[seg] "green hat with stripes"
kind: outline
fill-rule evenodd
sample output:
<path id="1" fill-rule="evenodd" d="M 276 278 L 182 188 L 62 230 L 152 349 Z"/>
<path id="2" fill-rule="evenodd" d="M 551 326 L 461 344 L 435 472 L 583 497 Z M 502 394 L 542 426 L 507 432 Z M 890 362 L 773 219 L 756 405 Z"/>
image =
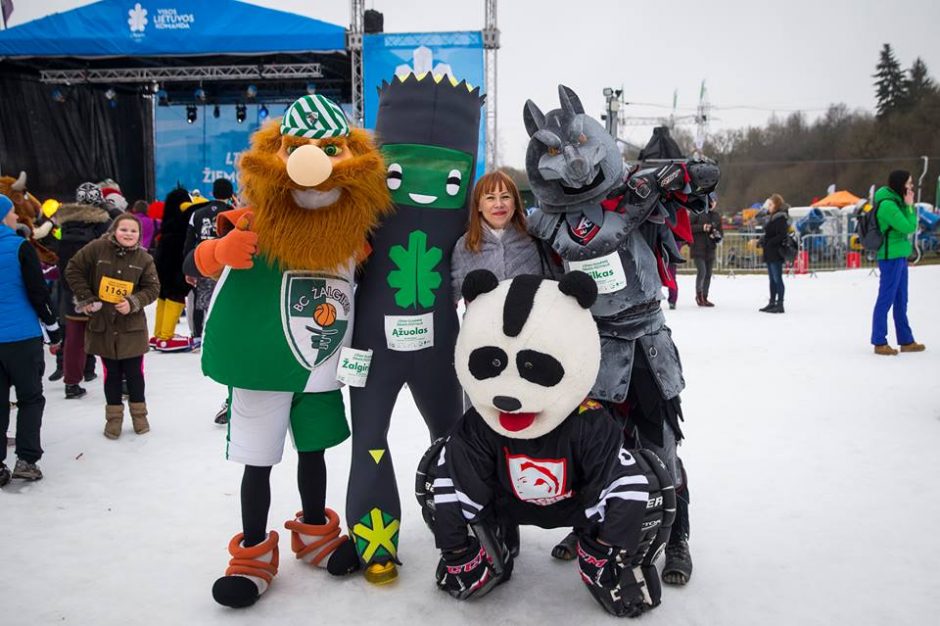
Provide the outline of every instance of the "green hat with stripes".
<path id="1" fill-rule="evenodd" d="M 281 134 L 316 139 L 327 137 L 345 136 L 349 134 L 349 125 L 345 115 L 340 106 L 329 99 L 320 95 L 306 95 L 295 101 L 284 114 L 280 128 Z"/>

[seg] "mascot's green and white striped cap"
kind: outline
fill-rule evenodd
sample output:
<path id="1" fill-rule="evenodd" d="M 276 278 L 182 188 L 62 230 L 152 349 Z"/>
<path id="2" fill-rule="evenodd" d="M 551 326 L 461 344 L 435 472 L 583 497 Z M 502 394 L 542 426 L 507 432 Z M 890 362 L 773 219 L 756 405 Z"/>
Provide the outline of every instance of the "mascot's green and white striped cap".
<path id="1" fill-rule="evenodd" d="M 283 116 L 280 128 L 281 135 L 290 135 L 313 139 L 328 137 L 348 136 L 349 132 L 349 125 L 345 115 L 340 106 L 329 99 L 320 95 L 306 95 L 295 101 L 288 109 Z"/>

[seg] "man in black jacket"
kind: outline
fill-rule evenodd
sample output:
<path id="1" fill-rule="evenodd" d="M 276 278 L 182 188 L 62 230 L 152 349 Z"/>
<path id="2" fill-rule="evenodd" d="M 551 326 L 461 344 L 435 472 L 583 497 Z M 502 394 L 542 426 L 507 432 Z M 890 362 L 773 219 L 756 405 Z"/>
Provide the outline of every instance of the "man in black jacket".
<path id="1" fill-rule="evenodd" d="M 42 479 L 42 473 L 36 464 L 41 457 L 40 430 L 45 401 L 42 391 L 42 379 L 44 368 L 43 341 L 43 326 L 51 343 L 58 344 L 61 340 L 56 311 L 51 301 L 35 249 L 16 230 L 16 218 L 11 201 L 4 195 L 0 195 L 0 213 L 2 220 L 0 227 L 0 273 L 4 278 L 0 294 L 0 433 L 6 433 L 9 425 L 10 415 L 9 391 L 11 386 L 16 389 L 17 405 L 16 462 L 12 474 L 5 464 L 6 445 L 0 446 L 0 488 L 8 483 L 12 477 L 30 480 Z"/>

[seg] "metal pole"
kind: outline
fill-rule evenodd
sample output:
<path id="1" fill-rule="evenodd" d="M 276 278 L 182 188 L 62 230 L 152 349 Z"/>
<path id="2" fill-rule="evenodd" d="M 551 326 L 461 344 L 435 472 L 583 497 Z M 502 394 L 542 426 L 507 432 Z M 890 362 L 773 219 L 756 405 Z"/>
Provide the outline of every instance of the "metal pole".
<path id="1" fill-rule="evenodd" d="M 350 0 L 350 26 L 347 32 L 347 46 L 350 52 L 351 74 L 351 94 L 354 122 L 359 128 L 364 126 L 363 72 L 362 61 L 362 52 L 364 25 L 364 0 Z"/>
<path id="2" fill-rule="evenodd" d="M 929 161 L 929 157 L 925 155 L 920 157 L 923 159 L 923 169 L 922 173 L 918 179 L 917 196 L 917 202 L 919 203 L 921 200 L 921 190 L 922 182 L 925 177 L 927 173 Z"/>
<path id="3" fill-rule="evenodd" d="M 497 117 L 497 56 L 500 45 L 499 37 L 500 33 L 497 24 L 497 0 L 485 0 L 485 26 L 483 32 L 483 38 L 485 73 L 485 86 L 486 98 L 485 109 L 486 113 L 485 126 L 485 167 L 487 171 L 491 171 L 497 167 L 499 159 L 498 152 Z"/>

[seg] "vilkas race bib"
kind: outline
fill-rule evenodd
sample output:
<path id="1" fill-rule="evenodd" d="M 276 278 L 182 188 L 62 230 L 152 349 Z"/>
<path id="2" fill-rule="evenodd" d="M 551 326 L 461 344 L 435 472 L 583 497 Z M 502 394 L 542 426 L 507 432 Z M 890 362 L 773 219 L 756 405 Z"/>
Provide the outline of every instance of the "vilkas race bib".
<path id="1" fill-rule="evenodd" d="M 121 280 L 106 276 L 100 281 L 98 296 L 101 301 L 116 304 L 122 301 L 133 292 L 133 282 Z"/>
<path id="2" fill-rule="evenodd" d="M 585 261 L 566 261 L 567 271 L 581 271 L 588 274 L 596 283 L 600 294 L 612 293 L 623 289 L 627 284 L 626 278 L 619 252 L 615 251 L 607 255 Z"/>

